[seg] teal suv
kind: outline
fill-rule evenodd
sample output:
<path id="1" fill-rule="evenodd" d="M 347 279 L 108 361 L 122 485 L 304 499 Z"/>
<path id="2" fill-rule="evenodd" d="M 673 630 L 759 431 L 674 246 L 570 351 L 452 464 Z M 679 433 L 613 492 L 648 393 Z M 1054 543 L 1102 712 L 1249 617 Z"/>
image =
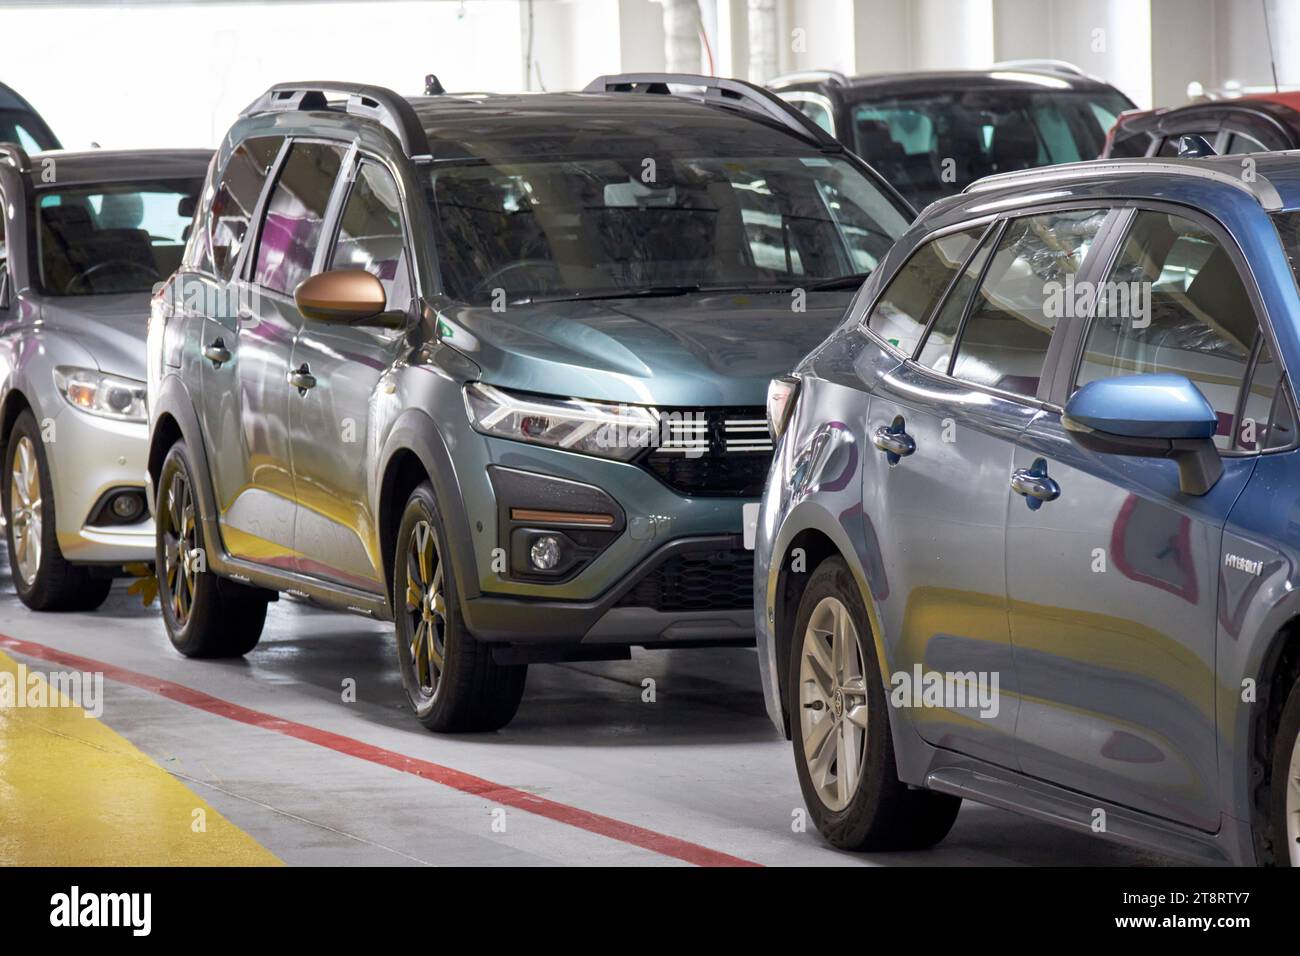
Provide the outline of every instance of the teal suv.
<path id="1" fill-rule="evenodd" d="M 831 332 L 854 293 L 913 218 L 908 204 L 861 162 L 776 96 L 745 83 L 699 76 L 603 76 L 580 94 L 400 96 L 379 88 L 336 83 L 277 85 L 244 111 L 213 162 L 183 264 L 156 299 L 148 337 L 149 463 L 164 621 L 173 645 L 190 657 L 241 655 L 257 645 L 268 601 L 281 591 L 395 623 L 400 668 L 411 705 L 426 727 L 442 731 L 497 729 L 515 715 L 529 662 L 626 657 L 630 645 L 655 648 L 752 643 L 752 528 L 772 452 L 763 410 L 767 384 Z"/>

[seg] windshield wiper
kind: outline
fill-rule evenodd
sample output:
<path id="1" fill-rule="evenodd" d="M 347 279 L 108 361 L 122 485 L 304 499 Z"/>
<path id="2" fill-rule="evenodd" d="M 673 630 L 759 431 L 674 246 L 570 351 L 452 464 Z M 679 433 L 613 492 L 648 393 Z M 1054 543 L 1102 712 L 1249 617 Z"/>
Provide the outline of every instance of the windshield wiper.
<path id="1" fill-rule="evenodd" d="M 588 292 L 576 292 L 550 296 L 527 297 L 517 300 L 513 304 L 538 304 L 554 302 L 619 299 L 623 298 L 668 297 L 698 293 L 706 290 L 699 285 L 661 285 L 632 289 L 603 290 Z"/>
<path id="2" fill-rule="evenodd" d="M 805 290 L 828 291 L 839 289 L 856 289 L 869 277 L 869 273 L 856 273 L 848 275 L 815 280 L 801 284 Z"/>

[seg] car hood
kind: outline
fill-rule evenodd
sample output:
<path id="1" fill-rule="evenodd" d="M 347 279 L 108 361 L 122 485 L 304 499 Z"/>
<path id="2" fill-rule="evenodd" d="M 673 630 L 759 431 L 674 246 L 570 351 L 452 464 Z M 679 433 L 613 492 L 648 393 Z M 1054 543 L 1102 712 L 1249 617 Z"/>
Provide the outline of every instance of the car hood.
<path id="1" fill-rule="evenodd" d="M 507 306 L 502 313 L 483 307 L 454 306 L 438 314 L 441 339 L 464 353 L 481 367 L 483 381 L 504 387 L 541 393 L 662 406 L 764 405 L 768 380 L 791 370 L 805 354 L 822 342 L 843 317 L 854 291 L 808 292 L 803 312 L 795 312 L 791 293 L 736 293 L 558 302 Z"/>
<path id="2" fill-rule="evenodd" d="M 54 297 L 45 299 L 41 306 L 41 320 L 46 333 L 62 333 L 86 349 L 94 359 L 101 371 L 139 380 L 145 379 L 145 345 L 150 305 L 150 293 L 140 293 Z"/>

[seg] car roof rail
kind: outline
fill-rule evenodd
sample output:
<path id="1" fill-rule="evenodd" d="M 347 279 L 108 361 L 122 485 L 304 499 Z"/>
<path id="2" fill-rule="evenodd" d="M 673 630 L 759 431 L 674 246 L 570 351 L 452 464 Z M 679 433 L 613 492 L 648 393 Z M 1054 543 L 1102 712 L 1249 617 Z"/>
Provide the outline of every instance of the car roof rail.
<path id="1" fill-rule="evenodd" d="M 398 140 L 407 156 L 414 159 L 428 157 L 430 152 L 427 134 L 408 100 L 387 88 L 364 84 L 330 81 L 311 81 L 275 84 L 241 112 L 242 117 L 273 112 L 302 110 L 307 111 L 339 109 L 333 104 L 343 100 L 343 109 L 348 114 L 375 120 L 389 130 Z"/>
<path id="2" fill-rule="evenodd" d="M 30 157 L 20 144 L 13 142 L 0 142 L 0 161 L 6 161 L 22 174 L 31 171 Z"/>
<path id="3" fill-rule="evenodd" d="M 1007 172 L 988 176 L 971 183 L 962 191 L 967 195 L 1013 187 L 1066 182 L 1073 180 L 1128 174 L 1161 174 L 1194 177 L 1211 180 L 1236 188 L 1249 194 L 1268 212 L 1281 210 L 1284 204 L 1275 186 L 1258 171 L 1250 181 L 1240 175 L 1240 169 L 1233 172 L 1218 167 L 1213 159 L 1170 160 L 1165 157 L 1095 160 Z"/>
<path id="4" fill-rule="evenodd" d="M 1088 74 L 1079 66 L 1064 60 L 1043 58 L 1027 58 L 995 62 L 991 68 L 993 70 L 1028 70 L 1073 75 L 1082 78 L 1088 78 Z"/>
<path id="5" fill-rule="evenodd" d="M 583 93 L 606 92 L 675 95 L 670 86 L 675 85 L 701 88 L 703 92 L 698 99 L 707 104 L 736 108 L 760 115 L 787 128 L 791 132 L 825 149 L 843 150 L 841 144 L 792 106 L 770 91 L 747 81 L 694 74 L 658 73 L 630 73 L 599 76 L 584 88 Z"/>
<path id="6" fill-rule="evenodd" d="M 769 80 L 766 85 L 770 88 L 796 83 L 809 82 L 822 82 L 837 86 L 846 86 L 851 84 L 850 78 L 842 72 L 830 70 L 805 70 L 779 75 Z"/>

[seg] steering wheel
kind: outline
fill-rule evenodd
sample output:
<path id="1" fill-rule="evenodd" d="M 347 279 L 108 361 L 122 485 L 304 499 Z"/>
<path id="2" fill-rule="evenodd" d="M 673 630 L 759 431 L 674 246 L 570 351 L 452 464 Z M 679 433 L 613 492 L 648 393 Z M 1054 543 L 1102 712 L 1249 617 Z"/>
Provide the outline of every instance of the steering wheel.
<path id="1" fill-rule="evenodd" d="M 113 269 L 126 272 L 137 272 L 152 282 L 157 281 L 159 277 L 156 269 L 134 261 L 123 259 L 111 259 L 93 265 L 74 276 L 66 283 L 63 290 L 64 294 L 73 294 L 73 288 L 79 284 L 85 284 L 96 274 L 106 270 Z"/>
<path id="2" fill-rule="evenodd" d="M 537 259 L 522 259 L 507 264 L 495 270 L 475 284 L 472 290 L 472 298 L 476 298 L 482 293 L 499 287 L 504 288 L 507 284 L 503 279 L 515 272 L 534 273 L 546 272 L 551 278 L 559 275 L 558 266 L 551 260 Z M 539 291 L 546 288 L 543 275 L 527 276 L 538 281 L 526 281 L 522 289 L 517 288 L 512 291 Z"/>

